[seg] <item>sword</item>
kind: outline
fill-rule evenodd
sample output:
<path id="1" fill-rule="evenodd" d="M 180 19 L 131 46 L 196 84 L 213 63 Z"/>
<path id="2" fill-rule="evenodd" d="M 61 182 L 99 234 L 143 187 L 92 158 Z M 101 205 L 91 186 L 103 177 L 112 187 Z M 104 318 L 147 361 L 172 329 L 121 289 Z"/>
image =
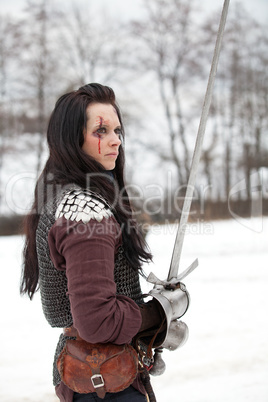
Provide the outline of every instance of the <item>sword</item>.
<path id="1" fill-rule="evenodd" d="M 159 280 L 153 273 L 149 274 L 147 281 L 151 283 L 164 285 L 164 286 L 177 283 L 191 273 L 198 265 L 198 258 L 184 271 L 178 276 L 178 272 L 187 223 L 193 196 L 195 182 L 202 149 L 203 140 L 210 107 L 212 98 L 214 84 L 220 53 L 230 0 L 225 0 L 223 7 L 213 56 L 212 63 L 207 85 L 200 121 L 192 160 L 186 192 L 183 204 L 179 225 L 177 232 L 167 280 L 163 281 Z"/>

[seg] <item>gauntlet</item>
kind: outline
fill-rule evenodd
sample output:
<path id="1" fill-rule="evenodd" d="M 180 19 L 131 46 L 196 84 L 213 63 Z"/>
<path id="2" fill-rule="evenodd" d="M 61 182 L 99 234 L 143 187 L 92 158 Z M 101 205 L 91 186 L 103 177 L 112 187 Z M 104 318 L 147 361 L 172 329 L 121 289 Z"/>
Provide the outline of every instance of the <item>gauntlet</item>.
<path id="1" fill-rule="evenodd" d="M 174 350 L 183 345 L 188 338 L 188 328 L 186 324 L 181 321 L 178 321 L 186 312 L 189 306 L 190 300 L 189 294 L 184 284 L 180 282 L 178 284 L 166 286 L 160 285 L 155 285 L 153 289 L 145 296 L 150 296 L 154 299 L 140 306 L 140 309 L 142 317 L 142 323 L 138 334 L 137 335 L 144 343 L 154 348 L 159 347 L 163 347 L 170 350 Z"/>

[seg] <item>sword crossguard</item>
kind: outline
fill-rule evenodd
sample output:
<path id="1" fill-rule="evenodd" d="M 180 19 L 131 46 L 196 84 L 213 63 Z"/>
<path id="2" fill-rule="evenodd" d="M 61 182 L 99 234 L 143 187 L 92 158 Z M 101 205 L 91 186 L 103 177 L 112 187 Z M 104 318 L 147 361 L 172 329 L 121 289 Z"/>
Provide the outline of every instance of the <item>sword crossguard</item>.
<path id="1" fill-rule="evenodd" d="M 198 259 L 196 259 L 192 264 L 179 275 L 175 278 L 173 278 L 170 280 L 162 280 L 158 278 L 155 274 L 151 272 L 148 276 L 146 281 L 155 285 L 161 285 L 165 287 L 166 288 L 170 287 L 171 288 L 187 276 L 195 269 L 197 268 L 198 264 Z"/>

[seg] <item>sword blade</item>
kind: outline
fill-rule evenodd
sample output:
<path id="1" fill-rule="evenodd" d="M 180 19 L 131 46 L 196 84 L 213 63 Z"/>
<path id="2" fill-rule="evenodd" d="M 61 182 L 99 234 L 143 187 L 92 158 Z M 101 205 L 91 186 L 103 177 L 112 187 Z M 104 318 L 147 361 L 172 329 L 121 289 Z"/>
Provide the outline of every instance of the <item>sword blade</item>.
<path id="1" fill-rule="evenodd" d="M 195 146 L 186 192 L 182 209 L 179 226 L 176 237 L 169 271 L 168 276 L 168 280 L 170 280 L 177 277 L 185 234 L 186 229 L 193 196 L 195 182 L 202 149 L 203 140 L 207 121 L 212 98 L 214 84 L 220 53 L 221 46 L 227 17 L 229 4 L 230 0 L 225 0 L 224 3 L 219 26 L 214 52 L 212 63 L 202 110 Z"/>

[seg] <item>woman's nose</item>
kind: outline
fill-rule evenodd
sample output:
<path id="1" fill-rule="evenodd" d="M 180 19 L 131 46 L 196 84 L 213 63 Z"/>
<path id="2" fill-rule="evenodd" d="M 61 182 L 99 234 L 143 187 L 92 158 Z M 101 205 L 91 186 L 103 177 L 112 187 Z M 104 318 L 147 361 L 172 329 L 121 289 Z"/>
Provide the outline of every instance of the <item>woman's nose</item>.
<path id="1" fill-rule="evenodd" d="M 112 139 L 112 141 L 111 139 L 113 145 L 121 146 L 119 145 L 121 145 L 121 141 L 120 137 L 117 133 L 113 132 Z"/>

